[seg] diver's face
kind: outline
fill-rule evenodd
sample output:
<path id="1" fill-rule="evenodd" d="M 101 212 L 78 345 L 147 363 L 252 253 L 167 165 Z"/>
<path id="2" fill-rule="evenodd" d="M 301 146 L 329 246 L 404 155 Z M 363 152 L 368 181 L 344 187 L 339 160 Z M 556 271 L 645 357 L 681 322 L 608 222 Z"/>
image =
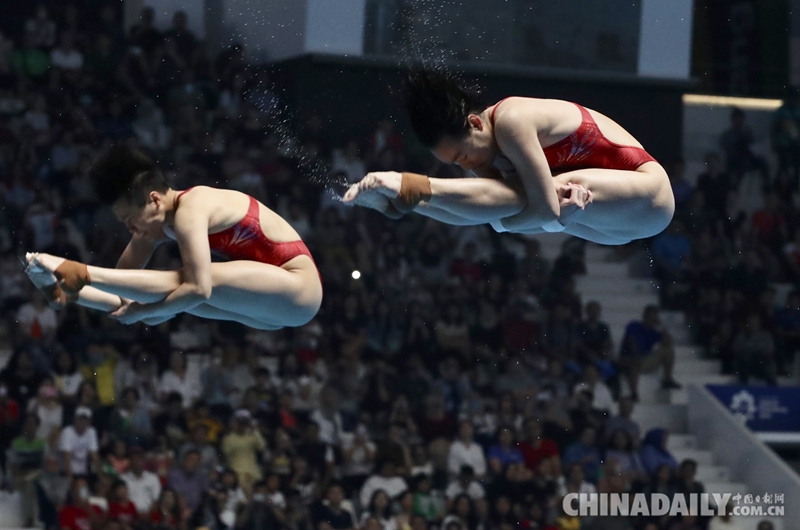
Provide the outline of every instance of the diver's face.
<path id="1" fill-rule="evenodd" d="M 434 155 L 441 161 L 445 163 L 458 165 L 466 171 L 490 167 L 497 153 L 497 148 L 492 134 L 479 115 L 469 115 L 470 127 L 469 131 L 463 138 L 444 137 L 433 150 Z"/>
<path id="2" fill-rule="evenodd" d="M 151 192 L 143 206 L 131 202 L 125 199 L 121 199 L 113 205 L 113 210 L 118 220 L 123 223 L 132 235 L 136 235 L 155 238 L 161 237 L 163 233 L 162 229 L 164 225 L 166 213 L 164 206 L 163 196 L 157 192 Z"/>

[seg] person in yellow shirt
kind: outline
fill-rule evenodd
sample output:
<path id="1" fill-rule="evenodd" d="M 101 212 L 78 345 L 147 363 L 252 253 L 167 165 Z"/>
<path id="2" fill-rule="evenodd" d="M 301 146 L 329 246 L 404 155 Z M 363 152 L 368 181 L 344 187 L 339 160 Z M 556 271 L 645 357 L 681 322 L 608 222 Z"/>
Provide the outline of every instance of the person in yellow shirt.
<path id="1" fill-rule="evenodd" d="M 258 454 L 266 449 L 266 444 L 261 434 L 254 423 L 251 413 L 245 409 L 239 409 L 234 414 L 232 425 L 233 430 L 222 439 L 222 452 L 229 465 L 237 474 L 241 487 L 249 497 L 254 483 L 262 479 L 262 475 L 258 460 Z"/>
<path id="2" fill-rule="evenodd" d="M 201 424 L 205 426 L 207 430 L 207 440 L 209 443 L 216 444 L 219 435 L 222 430 L 223 426 L 220 421 L 210 415 L 210 410 L 208 404 L 203 400 L 198 400 L 195 404 L 192 412 L 188 420 L 189 427 L 193 430 L 197 424 Z"/>

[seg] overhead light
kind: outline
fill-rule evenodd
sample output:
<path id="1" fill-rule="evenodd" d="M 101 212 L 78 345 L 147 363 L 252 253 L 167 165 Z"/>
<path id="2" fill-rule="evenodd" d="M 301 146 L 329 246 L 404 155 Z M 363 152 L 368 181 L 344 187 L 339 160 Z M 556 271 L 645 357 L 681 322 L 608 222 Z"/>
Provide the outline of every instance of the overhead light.
<path id="1" fill-rule="evenodd" d="M 683 103 L 687 105 L 717 107 L 736 107 L 748 110 L 775 110 L 783 105 L 783 100 L 779 99 L 770 99 L 743 97 L 721 96 L 694 94 L 683 94 Z"/>

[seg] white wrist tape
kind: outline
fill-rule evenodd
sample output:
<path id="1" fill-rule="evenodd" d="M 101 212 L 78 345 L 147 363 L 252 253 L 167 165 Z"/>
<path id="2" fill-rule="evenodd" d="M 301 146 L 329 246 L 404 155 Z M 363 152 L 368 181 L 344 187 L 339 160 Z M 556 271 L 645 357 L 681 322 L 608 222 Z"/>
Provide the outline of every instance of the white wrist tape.
<path id="1" fill-rule="evenodd" d="M 564 230 L 565 226 L 559 222 L 560 221 L 556 219 L 543 224 L 541 228 L 547 232 L 553 233 L 556 232 L 560 232 Z"/>

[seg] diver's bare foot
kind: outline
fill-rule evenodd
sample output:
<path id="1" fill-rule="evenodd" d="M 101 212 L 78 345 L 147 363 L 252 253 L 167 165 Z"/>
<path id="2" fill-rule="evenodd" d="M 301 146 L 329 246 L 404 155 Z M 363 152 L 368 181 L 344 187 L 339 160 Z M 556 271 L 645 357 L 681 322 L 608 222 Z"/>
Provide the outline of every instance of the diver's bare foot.
<path id="1" fill-rule="evenodd" d="M 388 171 L 386 172 L 376 172 L 368 173 L 361 181 L 356 184 L 356 190 L 353 186 L 345 195 L 344 202 L 351 202 L 359 194 L 366 191 L 373 191 L 391 199 L 396 197 L 400 194 L 402 182 L 402 174 L 397 172 Z"/>
<path id="2" fill-rule="evenodd" d="M 26 259 L 27 265 L 25 268 L 25 273 L 36 287 L 41 289 L 57 283 L 57 280 L 54 274 L 32 260 L 37 255 L 33 253 L 26 253 Z"/>
<path id="3" fill-rule="evenodd" d="M 28 260 L 29 268 L 35 271 L 46 271 L 53 274 L 56 270 L 66 259 L 43 253 L 26 253 L 26 259 Z"/>

